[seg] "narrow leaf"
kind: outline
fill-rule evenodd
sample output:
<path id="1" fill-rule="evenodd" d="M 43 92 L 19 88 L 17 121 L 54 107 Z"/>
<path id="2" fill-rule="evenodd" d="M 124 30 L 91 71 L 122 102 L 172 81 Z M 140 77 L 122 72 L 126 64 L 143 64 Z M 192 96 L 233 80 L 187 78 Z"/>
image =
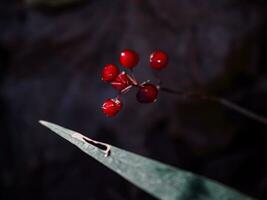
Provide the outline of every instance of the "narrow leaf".
<path id="1" fill-rule="evenodd" d="M 40 123 L 75 145 L 87 154 L 97 160 L 141 189 L 147 192 L 158 199 L 167 200 L 251 200 L 253 199 L 221 184 L 206 178 L 194 174 L 162 163 L 115 147 L 107 144 L 95 141 L 81 134 L 48 122 L 40 121 Z"/>

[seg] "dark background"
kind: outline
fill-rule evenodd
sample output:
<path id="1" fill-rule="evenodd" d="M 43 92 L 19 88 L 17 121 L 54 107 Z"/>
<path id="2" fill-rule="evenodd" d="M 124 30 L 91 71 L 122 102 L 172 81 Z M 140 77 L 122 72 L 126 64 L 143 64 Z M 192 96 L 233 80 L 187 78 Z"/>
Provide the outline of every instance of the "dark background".
<path id="1" fill-rule="evenodd" d="M 263 200 L 267 200 L 267 126 L 247 118 L 215 103 L 178 98 L 168 94 L 161 94 L 157 103 L 150 105 L 141 105 L 136 102 L 134 91 L 123 98 L 124 106 L 123 110 L 116 118 L 106 118 L 101 112 L 101 104 L 106 98 L 115 97 L 116 93 L 110 86 L 101 82 L 100 75 L 103 65 L 110 62 L 118 64 L 118 55 L 123 48 L 130 48 L 139 52 L 141 61 L 135 72 L 139 80 L 154 79 L 148 65 L 149 54 L 156 49 L 161 49 L 169 53 L 170 61 L 168 68 L 160 74 L 165 85 L 172 88 L 193 91 L 205 90 L 233 101 L 260 114 L 267 116 L 267 72 L 266 68 L 267 24 L 266 0 L 95 0 L 81 1 L 67 0 L 32 0 L 24 1 L 0 0 L 0 200 L 37 199 L 43 200 L 52 199 L 89 199 L 119 200 L 144 199 L 154 199 L 80 151 L 76 148 L 38 124 L 39 119 L 47 120 L 83 133 L 88 136 L 114 145 L 214 179 L 245 193 Z"/>

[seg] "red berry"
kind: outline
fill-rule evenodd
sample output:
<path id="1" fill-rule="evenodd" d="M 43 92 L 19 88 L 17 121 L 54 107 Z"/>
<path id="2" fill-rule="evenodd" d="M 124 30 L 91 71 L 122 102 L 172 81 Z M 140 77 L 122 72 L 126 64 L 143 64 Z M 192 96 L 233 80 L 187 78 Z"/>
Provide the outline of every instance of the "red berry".
<path id="1" fill-rule="evenodd" d="M 140 86 L 138 91 L 136 95 L 137 101 L 141 103 L 151 103 L 156 101 L 158 94 L 158 90 L 156 86 L 152 84 L 148 83 L 145 84 Z"/>
<path id="2" fill-rule="evenodd" d="M 110 117 L 114 116 L 121 110 L 122 106 L 122 102 L 118 99 L 108 99 L 103 103 L 102 107 L 102 111 L 106 116 Z"/>
<path id="3" fill-rule="evenodd" d="M 126 68 L 127 68 L 131 69 L 135 67 L 139 61 L 139 57 L 137 53 L 135 51 L 131 50 L 123 50 L 125 51 L 121 52 L 119 60 L 120 60 L 121 65 L 125 67 Z"/>
<path id="4" fill-rule="evenodd" d="M 132 85 L 132 84 L 131 80 L 130 80 L 128 75 L 123 71 L 124 72 L 122 72 L 117 76 L 115 80 L 111 82 L 111 85 L 116 89 L 120 91 L 121 91 L 131 85 Z"/>
<path id="5" fill-rule="evenodd" d="M 118 111 L 119 110 L 120 111 L 123 105 L 120 99 L 117 98 L 113 100 L 115 101 Z"/>
<path id="6" fill-rule="evenodd" d="M 110 82 L 108 81 L 111 81 L 115 80 L 115 79 L 119 73 L 119 70 L 117 66 L 113 64 L 108 64 L 106 65 L 105 65 L 102 71 L 102 80 Z"/>
<path id="7" fill-rule="evenodd" d="M 153 69 L 157 69 L 158 70 L 162 69 L 166 67 L 168 63 L 168 56 L 165 52 L 161 51 L 154 51 L 150 56 L 150 65 Z"/>

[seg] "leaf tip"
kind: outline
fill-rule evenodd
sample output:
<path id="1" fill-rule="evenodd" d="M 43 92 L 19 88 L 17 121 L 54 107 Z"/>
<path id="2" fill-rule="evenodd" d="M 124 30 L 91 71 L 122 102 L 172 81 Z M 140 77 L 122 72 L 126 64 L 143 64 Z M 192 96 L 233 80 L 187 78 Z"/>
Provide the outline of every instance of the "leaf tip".
<path id="1" fill-rule="evenodd" d="M 47 126 L 48 124 L 49 123 L 43 120 L 39 120 L 39 123 L 44 126 Z"/>

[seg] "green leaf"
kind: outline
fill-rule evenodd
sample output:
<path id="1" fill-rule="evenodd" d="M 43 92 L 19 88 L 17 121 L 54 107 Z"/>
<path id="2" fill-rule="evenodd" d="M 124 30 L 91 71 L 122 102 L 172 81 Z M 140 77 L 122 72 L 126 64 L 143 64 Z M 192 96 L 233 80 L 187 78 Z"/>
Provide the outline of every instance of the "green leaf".
<path id="1" fill-rule="evenodd" d="M 146 192 L 159 199 L 166 200 L 251 200 L 253 199 L 221 184 L 203 177 L 162 163 L 115 147 L 110 145 L 92 140 L 78 133 L 48 122 L 40 121 L 40 123 L 75 145 L 87 154 L 106 166 L 127 180 Z"/>

